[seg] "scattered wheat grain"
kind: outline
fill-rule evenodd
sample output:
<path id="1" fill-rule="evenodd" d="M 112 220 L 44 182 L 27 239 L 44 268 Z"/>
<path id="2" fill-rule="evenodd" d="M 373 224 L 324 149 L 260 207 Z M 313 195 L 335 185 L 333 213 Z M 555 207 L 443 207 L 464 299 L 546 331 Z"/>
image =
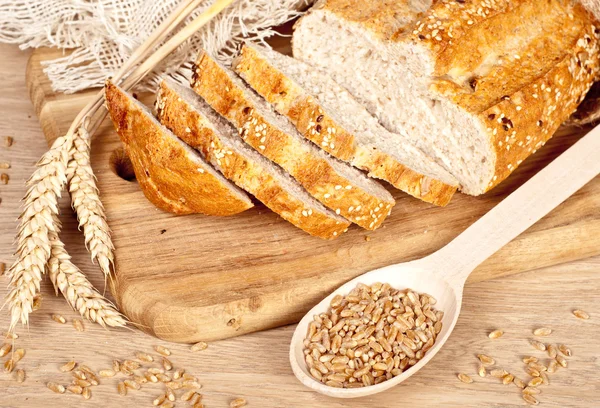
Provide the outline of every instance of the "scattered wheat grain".
<path id="1" fill-rule="evenodd" d="M 536 387 L 542 384 L 543 382 L 542 378 L 538 377 L 534 377 L 529 381 L 528 386 L 532 387 Z"/>
<path id="2" fill-rule="evenodd" d="M 162 373 L 157 373 L 156 376 L 160 382 L 166 383 L 171 381 L 172 379 L 170 376 Z"/>
<path id="3" fill-rule="evenodd" d="M 63 385 L 52 382 L 48 382 L 46 385 L 48 389 L 49 389 L 56 393 L 64 394 L 65 392 L 65 388 Z"/>
<path id="4" fill-rule="evenodd" d="M 73 384 L 66 387 L 66 390 L 74 394 L 82 394 L 84 388 L 79 385 L 75 385 Z"/>
<path id="5" fill-rule="evenodd" d="M 549 344 L 547 347 L 547 352 L 550 358 L 556 358 L 558 351 L 557 347 L 553 344 Z"/>
<path id="6" fill-rule="evenodd" d="M 564 355 L 570 357 L 572 356 L 572 351 L 566 345 L 562 344 L 561 343 L 558 347 L 558 350 Z"/>
<path id="7" fill-rule="evenodd" d="M 131 371 L 139 369 L 141 366 L 141 364 L 139 362 L 131 360 L 126 360 L 122 363 L 122 367 L 125 367 L 126 369 Z"/>
<path id="8" fill-rule="evenodd" d="M 154 348 L 156 352 L 166 357 L 171 355 L 171 351 L 167 348 L 161 345 L 156 345 Z"/>
<path id="9" fill-rule="evenodd" d="M 40 295 L 35 297 L 34 297 L 33 301 L 32 310 L 35 311 L 41 309 L 42 303 L 42 296 Z"/>
<path id="10" fill-rule="evenodd" d="M 193 352 L 196 352 L 204 350 L 208 347 L 208 344 L 205 342 L 199 342 L 191 346 L 190 350 Z"/>
<path id="11" fill-rule="evenodd" d="M 166 394 L 168 400 L 174 402 L 176 398 L 174 393 L 173 392 L 170 388 L 166 388 L 165 394 Z"/>
<path id="12" fill-rule="evenodd" d="M 533 330 L 533 334 L 536 336 L 542 337 L 550 335 L 552 332 L 553 331 L 549 328 L 544 327 Z"/>
<path id="13" fill-rule="evenodd" d="M 26 375 L 25 371 L 22 369 L 18 369 L 16 372 L 16 376 L 17 382 L 22 383 L 25 381 Z"/>
<path id="14" fill-rule="evenodd" d="M 530 343 L 533 347 L 540 351 L 545 351 L 546 349 L 546 348 L 545 344 L 540 342 L 536 340 L 531 340 Z"/>
<path id="15" fill-rule="evenodd" d="M 113 369 L 116 373 L 119 372 L 120 372 L 121 366 L 121 362 L 118 360 L 113 360 L 113 366 L 112 364 Z"/>
<path id="16" fill-rule="evenodd" d="M 532 395 L 536 395 L 541 393 L 541 389 L 535 387 L 531 387 L 527 386 L 529 387 L 524 388 L 522 392 L 524 394 Z"/>
<path id="17" fill-rule="evenodd" d="M 92 384 L 90 381 L 86 380 L 78 379 L 74 379 L 73 381 L 73 385 L 74 384 L 81 386 L 82 388 L 91 386 Z"/>
<path id="18" fill-rule="evenodd" d="M 526 385 L 522 380 L 517 377 L 515 377 L 513 381 L 513 382 L 518 388 L 523 389 L 527 386 Z"/>
<path id="19" fill-rule="evenodd" d="M 536 398 L 531 395 L 527 394 L 523 394 L 523 399 L 529 404 L 534 405 L 538 405 L 539 403 L 539 402 Z"/>
<path id="20" fill-rule="evenodd" d="M 465 374 L 461 373 L 457 376 L 460 381 L 464 383 L 472 383 L 473 381 L 473 379 L 469 376 Z"/>
<path id="21" fill-rule="evenodd" d="M 76 371 L 72 371 L 73 378 L 74 377 L 78 379 L 85 380 L 87 379 L 87 378 L 86 374 L 83 371 L 79 370 L 74 370 Z"/>
<path id="22" fill-rule="evenodd" d="M 509 375 L 504 376 L 502 380 L 503 384 L 507 385 L 513 382 L 515 377 L 511 374 L 507 374 Z"/>
<path id="23" fill-rule="evenodd" d="M 25 355 L 25 350 L 22 348 L 17 348 L 13 353 L 12 359 L 13 359 L 15 364 L 19 362 Z"/>
<path id="24" fill-rule="evenodd" d="M 5 356 L 11 351 L 12 347 L 12 345 L 8 343 L 5 343 L 0 349 L 0 357 L 4 357 Z"/>
<path id="25" fill-rule="evenodd" d="M 72 323 L 73 323 L 74 328 L 79 332 L 84 332 L 85 330 L 84 325 L 81 319 L 74 319 Z"/>
<path id="26" fill-rule="evenodd" d="M 153 362 L 154 360 L 154 358 L 149 354 L 141 352 L 136 352 L 135 355 L 138 360 L 145 362 Z"/>
<path id="27" fill-rule="evenodd" d="M 184 375 L 185 371 L 184 369 L 177 369 L 173 374 L 173 379 L 177 380 L 178 379 L 179 379 Z"/>
<path id="28" fill-rule="evenodd" d="M 15 364 L 13 359 L 12 358 L 5 361 L 4 366 L 4 370 L 6 373 L 10 373 L 13 371 L 14 367 Z"/>
<path id="29" fill-rule="evenodd" d="M 586 320 L 590 318 L 589 314 L 582 310 L 575 310 L 571 313 L 573 313 L 573 315 L 580 319 Z"/>
<path id="30" fill-rule="evenodd" d="M 169 360 L 165 357 L 163 357 L 162 360 L 162 364 L 165 370 L 168 371 L 172 370 L 173 366 L 170 360 Z"/>
<path id="31" fill-rule="evenodd" d="M 192 397 L 189 402 L 189 404 L 194 406 L 195 407 L 199 405 L 202 399 L 202 395 L 198 393 L 195 393 Z"/>
<path id="32" fill-rule="evenodd" d="M 174 408 L 175 406 L 173 402 L 169 401 L 165 401 L 162 405 L 162 408 Z"/>
<path id="33" fill-rule="evenodd" d="M 110 369 L 101 369 L 103 370 L 99 370 L 99 375 L 102 377 L 113 377 L 117 374 L 116 373 L 114 370 Z"/>
<path id="34" fill-rule="evenodd" d="M 10 339 L 15 340 L 19 338 L 19 335 L 15 333 L 7 332 L 9 331 L 5 331 L 2 334 L 6 339 Z M 1 277 L 1 273 L 0 275 Z"/>
<path id="35" fill-rule="evenodd" d="M 488 334 L 488 337 L 491 339 L 496 339 L 501 337 L 504 333 L 502 330 L 494 330 Z"/>
<path id="36" fill-rule="evenodd" d="M 166 398 L 166 394 L 161 394 L 161 395 L 154 399 L 153 401 L 153 405 L 156 406 L 162 405 L 165 401 L 167 397 Z"/>
<path id="37" fill-rule="evenodd" d="M 532 362 L 538 362 L 538 358 L 531 356 L 527 357 L 524 357 L 522 361 L 526 364 L 528 364 Z"/>
<path id="38" fill-rule="evenodd" d="M 82 395 L 85 400 L 88 400 L 92 397 L 92 393 L 90 388 L 87 387 L 83 389 Z"/>
<path id="39" fill-rule="evenodd" d="M 558 367 L 558 363 L 556 360 L 552 360 L 548 365 L 547 372 L 552 373 L 556 372 Z"/>
<path id="40" fill-rule="evenodd" d="M 233 400 L 229 403 L 230 408 L 240 408 L 246 406 L 247 403 L 245 399 L 243 398 L 237 398 Z"/>
<path id="41" fill-rule="evenodd" d="M 0 169 L 9 169 L 11 168 L 11 164 L 8 162 L 0 162 Z"/>
<path id="42" fill-rule="evenodd" d="M 485 365 L 493 365 L 495 364 L 495 360 L 491 357 L 488 356 L 484 354 L 478 354 L 477 356 L 481 363 Z"/>
<path id="43" fill-rule="evenodd" d="M 10 136 L 6 136 L 5 139 L 5 145 L 6 147 L 10 147 L 12 146 L 14 142 L 14 138 Z"/>
<path id="44" fill-rule="evenodd" d="M 131 389 L 138 390 L 141 388 L 141 385 L 136 382 L 132 380 L 124 380 L 123 382 L 126 387 Z"/>
<path id="45" fill-rule="evenodd" d="M 77 363 L 73 360 L 71 361 L 70 361 L 61 366 L 59 369 L 62 372 L 70 372 L 75 368 Z"/>
<path id="46" fill-rule="evenodd" d="M 506 370 L 502 369 L 495 369 L 490 371 L 490 375 L 493 377 L 498 378 L 502 378 L 509 374 Z"/>
<path id="47" fill-rule="evenodd" d="M 568 365 L 567 360 L 561 355 L 557 355 L 556 358 L 556 360 L 560 366 L 564 367 L 565 369 Z"/>
<path id="48" fill-rule="evenodd" d="M 480 364 L 478 368 L 478 374 L 480 377 L 484 377 L 488 374 L 487 373 L 485 366 L 482 364 Z"/>
<path id="49" fill-rule="evenodd" d="M 192 398 L 196 393 L 194 390 L 190 390 L 181 395 L 180 400 L 183 401 L 190 401 Z"/>
<path id="50" fill-rule="evenodd" d="M 51 316 L 53 320 L 59 323 L 64 324 L 66 323 L 66 319 L 61 315 L 56 314 L 52 314 Z"/>
<path id="51" fill-rule="evenodd" d="M 124 396 L 128 395 L 127 394 L 127 388 L 124 382 L 123 383 L 122 381 L 118 383 L 117 388 L 119 395 Z"/>
<path id="52" fill-rule="evenodd" d="M 542 383 L 545 385 L 549 385 L 549 378 L 547 373 L 545 372 L 541 372 L 540 375 L 541 380 L 542 378 Z"/>
<path id="53" fill-rule="evenodd" d="M 539 363 L 533 362 L 532 362 L 528 364 L 528 366 L 540 372 L 546 371 L 547 369 L 548 368 L 544 365 Z"/>
<path id="54" fill-rule="evenodd" d="M 4 173 L 0 174 L 0 182 L 2 182 L 2 184 L 6 184 L 5 185 L 9 183 L 9 179 L 10 179 L 9 175 L 7 173 Z"/>

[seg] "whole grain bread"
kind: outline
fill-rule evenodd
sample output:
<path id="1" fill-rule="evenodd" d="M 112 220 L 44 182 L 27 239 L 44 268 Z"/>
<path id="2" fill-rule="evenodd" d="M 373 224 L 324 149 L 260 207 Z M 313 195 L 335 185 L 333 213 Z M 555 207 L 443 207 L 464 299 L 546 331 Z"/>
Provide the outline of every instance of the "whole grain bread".
<path id="1" fill-rule="evenodd" d="M 575 0 L 470 0 L 460 1 L 402 0 L 396 1 L 320 0 L 296 25 L 293 40 L 294 56 L 316 67 L 325 69 L 346 88 L 387 128 L 396 133 L 405 132 L 415 144 L 457 178 L 463 192 L 475 195 L 484 193 L 505 179 L 528 157 L 543 145 L 576 108 L 599 75 L 599 25 L 597 20 Z"/>
<path id="2" fill-rule="evenodd" d="M 336 238 L 346 231 L 350 223 L 345 219 L 325 207 L 304 190 L 299 184 L 279 167 L 258 153 L 242 141 L 237 134 L 237 130 L 221 117 L 203 100 L 189 88 L 178 84 L 171 80 L 166 79 L 160 83 L 156 104 L 158 119 L 189 145 L 202 153 L 205 158 L 227 178 L 252 194 L 270 209 L 295 226 L 314 236 L 326 239 Z"/>
<path id="3" fill-rule="evenodd" d="M 136 177 L 145 196 L 158 208 L 176 214 L 185 214 L 198 213 L 223 216 L 237 214 L 254 206 L 246 194 L 226 179 L 201 158 L 199 154 L 180 140 L 156 120 L 148 109 L 131 95 L 108 80 L 105 87 L 106 105 L 118 134 L 133 165 Z"/>
<path id="4" fill-rule="evenodd" d="M 334 156 L 368 172 L 369 176 L 385 180 L 397 188 L 424 201 L 443 206 L 447 204 L 456 190 L 457 182 L 454 177 L 413 146 L 406 144 L 400 145 L 400 136 L 391 133 L 385 129 L 344 89 L 322 72 L 317 72 L 299 61 L 256 45 L 244 44 L 233 64 L 235 71 L 282 114 L 286 115 L 303 135 Z M 407 167 L 406 163 L 412 163 L 412 168 Z M 416 166 L 421 172 L 415 171 Z"/>
<path id="5" fill-rule="evenodd" d="M 391 210 L 395 202 L 390 193 L 378 183 L 367 177 L 361 172 L 330 156 L 314 144 L 303 137 L 286 118 L 274 112 L 269 104 L 256 94 L 239 78 L 231 71 L 217 62 L 205 53 L 201 53 L 197 61 L 192 82 L 193 89 L 220 114 L 238 128 L 244 141 L 266 157 L 279 165 L 300 183 L 306 190 L 323 204 L 349 220 L 364 228 L 372 230 L 379 227 Z"/>

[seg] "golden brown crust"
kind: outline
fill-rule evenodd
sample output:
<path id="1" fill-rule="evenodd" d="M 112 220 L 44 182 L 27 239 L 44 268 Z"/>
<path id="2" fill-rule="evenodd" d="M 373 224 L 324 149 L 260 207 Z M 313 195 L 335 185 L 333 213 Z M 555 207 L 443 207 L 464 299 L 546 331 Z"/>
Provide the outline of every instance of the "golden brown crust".
<path id="1" fill-rule="evenodd" d="M 558 128 L 575 110 L 599 75 L 598 21 L 576 1 L 568 0 L 443 0 L 435 1 L 430 9 L 422 14 L 410 8 L 410 2 L 403 0 L 391 5 L 388 0 L 374 0 L 370 6 L 361 10 L 359 0 L 327 0 L 319 3 L 318 10 L 334 14 L 340 19 L 363 27 L 367 33 L 387 47 L 402 43 L 425 48 L 433 61 L 431 91 L 447 99 L 465 111 L 474 115 L 488 134 L 490 146 L 496 157 L 495 174 L 489 182 L 486 191 L 492 188 L 511 174 L 521 162 L 547 141 Z"/>
<path id="2" fill-rule="evenodd" d="M 107 108 L 126 151 L 132 162 L 137 179 L 144 194 L 153 204 L 163 210 L 176 214 L 185 214 L 198 213 L 223 216 L 237 214 L 254 206 L 247 196 L 232 185 L 225 184 L 207 171 L 204 163 L 190 158 L 190 153 L 174 139 L 164 134 L 165 130 L 160 127 L 141 106 L 134 103 L 124 91 L 108 81 L 105 88 Z"/>
<path id="3" fill-rule="evenodd" d="M 208 119 L 200 115 L 173 89 L 164 80 L 160 85 L 157 102 L 159 120 L 189 145 L 202 152 L 204 156 L 228 178 L 244 189 L 252 194 L 274 212 L 295 226 L 314 236 L 326 239 L 334 239 L 346 231 L 350 223 L 327 210 L 308 207 L 303 202 L 288 191 L 269 170 L 256 161 L 231 149 L 222 143 L 220 136 Z"/>
<path id="4" fill-rule="evenodd" d="M 312 153 L 302 142 L 276 126 L 257 109 L 253 101 L 245 96 L 245 90 L 238 86 L 224 69 L 205 53 L 201 53 L 198 59 L 192 86 L 216 111 L 234 124 L 240 131 L 243 139 L 250 145 L 266 157 L 278 164 L 297 180 L 310 194 L 325 205 L 349 220 L 364 228 L 374 230 L 381 225 L 395 203 L 390 194 L 387 199 L 381 199 L 364 190 L 342 175 L 325 159 Z"/>
<path id="5" fill-rule="evenodd" d="M 303 135 L 329 153 L 341 160 L 350 162 L 360 168 L 369 172 L 369 176 L 386 180 L 395 187 L 421 200 L 441 206 L 447 205 L 457 188 L 447 185 L 439 181 L 413 171 L 383 152 L 371 150 L 357 144 L 354 135 L 335 121 L 329 113 L 297 84 L 274 67 L 251 47 L 243 46 L 238 57 L 234 63 L 235 69 L 253 88 L 282 113 L 286 115 Z"/>

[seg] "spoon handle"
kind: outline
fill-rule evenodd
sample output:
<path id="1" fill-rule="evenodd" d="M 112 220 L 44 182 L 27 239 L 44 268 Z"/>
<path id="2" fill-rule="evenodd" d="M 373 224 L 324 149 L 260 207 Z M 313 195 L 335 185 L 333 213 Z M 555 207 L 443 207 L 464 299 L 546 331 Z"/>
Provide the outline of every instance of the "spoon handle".
<path id="1" fill-rule="evenodd" d="M 506 198 L 447 245 L 433 255 L 440 268 L 447 276 L 448 281 L 461 287 L 474 269 L 484 261 L 551 211 L 600 173 L 600 126 L 598 126 Z"/>

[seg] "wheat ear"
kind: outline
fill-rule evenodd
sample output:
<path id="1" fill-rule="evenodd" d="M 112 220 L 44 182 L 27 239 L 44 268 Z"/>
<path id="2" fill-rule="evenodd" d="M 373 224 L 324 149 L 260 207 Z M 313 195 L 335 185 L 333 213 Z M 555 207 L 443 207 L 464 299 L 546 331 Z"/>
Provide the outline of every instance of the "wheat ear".
<path id="1" fill-rule="evenodd" d="M 60 222 L 56 216 L 54 220 L 56 231 L 50 232 L 49 237 L 51 248 L 51 255 L 48 264 L 48 274 L 57 294 L 60 291 L 72 308 L 80 313 L 83 317 L 104 327 L 124 327 L 127 322 L 122 314 L 118 312 L 115 306 L 97 291 L 77 266 L 71 262 L 71 257 L 64 247 L 64 243 L 59 239 L 60 227 Z"/>
<path id="2" fill-rule="evenodd" d="M 20 216 L 20 225 L 17 237 L 18 247 L 15 255 L 17 259 L 8 272 L 12 289 L 7 296 L 6 301 L 9 305 L 11 316 L 9 331 L 13 332 L 19 320 L 24 326 L 28 324 L 30 314 L 33 310 L 34 299 L 38 296 L 40 289 L 40 283 L 51 253 L 49 238 L 49 233 L 56 233 L 57 229 L 54 219 L 58 214 L 58 201 L 67 181 L 66 176 L 66 169 L 70 150 L 73 143 L 72 133 L 56 139 L 49 151 L 45 153 L 37 164 L 37 168 L 27 182 L 28 190 L 24 198 L 23 212 Z"/>
<path id="3" fill-rule="evenodd" d="M 114 260 L 113 252 L 114 248 L 111 238 L 111 232 L 107 222 L 103 206 L 100 200 L 95 178 L 90 161 L 90 135 L 85 125 L 79 128 L 74 138 L 73 145 L 70 151 L 70 160 L 66 170 L 69 191 L 71 196 L 71 204 L 77 215 L 79 222 L 79 228 L 83 230 L 86 246 L 91 253 L 92 261 L 96 261 L 107 278 L 110 273 L 110 267 Z"/>

